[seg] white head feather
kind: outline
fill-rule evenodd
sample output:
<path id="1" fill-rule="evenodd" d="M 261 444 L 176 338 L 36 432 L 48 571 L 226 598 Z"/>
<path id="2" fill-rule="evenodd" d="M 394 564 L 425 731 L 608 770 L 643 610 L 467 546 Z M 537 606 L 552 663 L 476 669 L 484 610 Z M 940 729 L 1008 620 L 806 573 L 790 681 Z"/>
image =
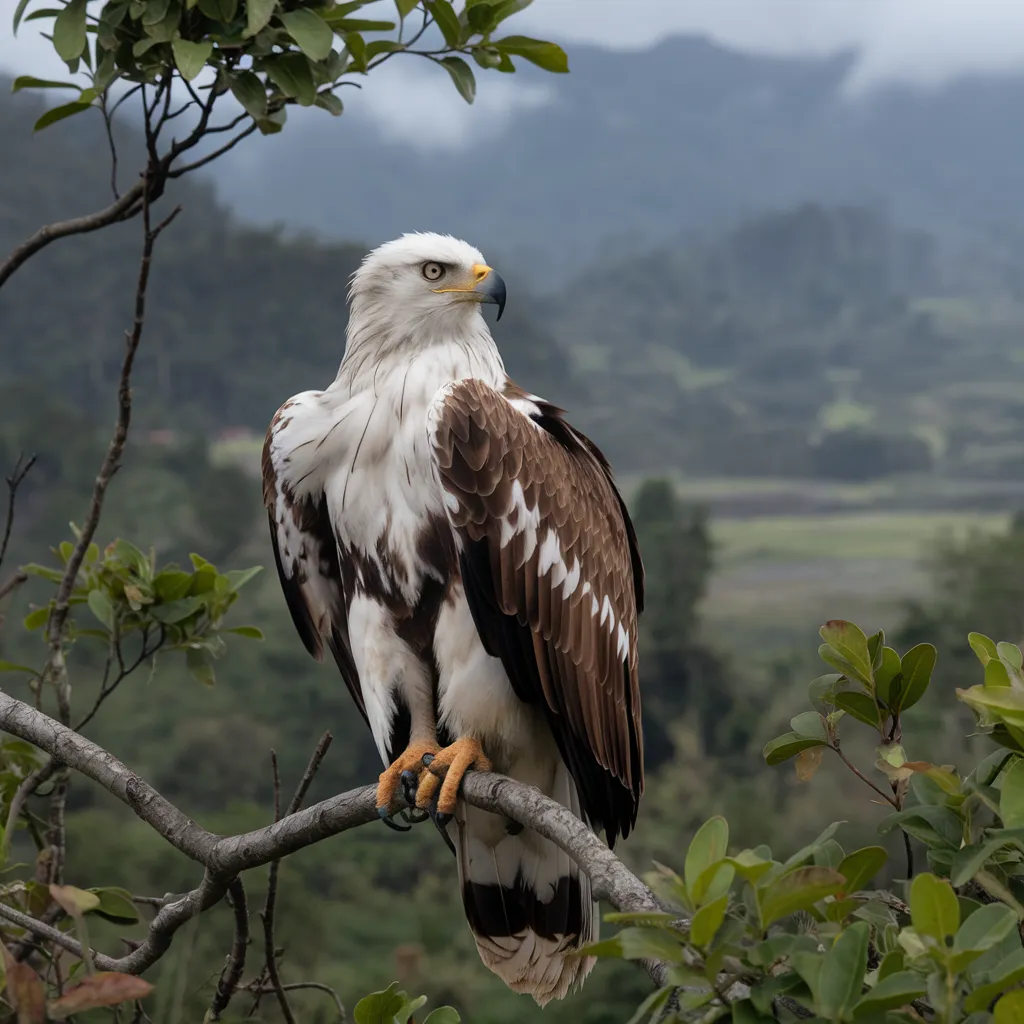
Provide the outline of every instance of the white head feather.
<path id="1" fill-rule="evenodd" d="M 465 242 L 447 235 L 415 232 L 384 244 L 368 254 L 352 278 L 349 292 L 350 312 L 347 334 L 346 358 L 369 344 L 381 356 L 396 348 L 421 348 L 456 338 L 490 334 L 481 314 L 479 301 L 466 301 L 474 298 L 472 291 L 437 291 L 448 286 L 465 287 L 472 284 L 473 267 L 486 266 L 479 250 Z M 439 271 L 427 268 L 440 268 L 441 278 L 427 276 Z"/>

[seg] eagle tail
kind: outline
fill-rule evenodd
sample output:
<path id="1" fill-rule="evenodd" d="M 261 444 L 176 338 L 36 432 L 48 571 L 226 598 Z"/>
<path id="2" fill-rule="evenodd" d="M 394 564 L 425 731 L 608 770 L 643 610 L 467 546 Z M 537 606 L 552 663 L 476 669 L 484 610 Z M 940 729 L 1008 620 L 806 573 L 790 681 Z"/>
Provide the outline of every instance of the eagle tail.
<path id="1" fill-rule="evenodd" d="M 483 963 L 515 991 L 531 995 L 540 1006 L 578 989 L 595 963 L 595 958 L 566 956 L 598 938 L 599 921 L 589 879 L 569 856 L 553 843 L 498 816 L 461 803 L 456 825 L 458 869 L 465 911 Z M 549 795 L 582 818 L 578 793 L 568 770 L 560 762 Z"/>

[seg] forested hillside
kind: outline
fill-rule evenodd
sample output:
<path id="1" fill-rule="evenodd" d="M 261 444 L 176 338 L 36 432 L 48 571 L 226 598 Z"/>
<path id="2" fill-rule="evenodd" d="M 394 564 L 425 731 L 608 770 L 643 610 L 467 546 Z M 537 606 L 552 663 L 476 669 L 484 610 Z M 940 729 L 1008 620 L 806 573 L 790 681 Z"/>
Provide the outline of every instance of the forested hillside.
<path id="1" fill-rule="evenodd" d="M 901 471 L 996 477 L 1024 463 L 1024 364 L 1018 354 L 1024 321 L 1024 249 L 1007 238 L 980 257 L 929 232 L 904 228 L 876 208 L 807 205 L 758 216 L 717 235 L 579 266 L 572 280 L 544 295 L 531 296 L 521 264 L 488 252 L 510 285 L 508 312 L 496 331 L 510 371 L 523 385 L 565 406 L 613 457 L 620 472 L 678 470 L 700 475 L 814 476 L 865 479 Z M 182 230 L 168 233 L 158 257 L 162 286 L 155 291 L 137 377 L 146 426 L 213 433 L 225 427 L 244 426 L 258 435 L 285 396 L 332 380 L 343 348 L 347 278 L 366 248 L 362 243 L 332 243 L 238 223 L 206 187 L 181 183 Z M 0 299 L 0 381 L 34 381 L 91 417 L 105 408 L 117 363 L 115 340 L 126 322 L 136 253 L 127 228 L 67 241 L 33 261 Z M 18 96 L 0 99 L 0 128 L 26 157 L 0 165 L 0 246 L 9 246 L 48 219 L 80 213 L 102 198 L 107 185 L 99 123 L 70 122 L 34 138 L 30 128 L 39 104 Z M 342 136 L 351 126 L 343 120 L 329 126 Z"/>
<path id="2" fill-rule="evenodd" d="M 626 243 L 632 251 L 674 236 L 681 228 L 719 229 L 744 217 L 810 200 L 828 203 L 884 203 L 899 222 L 937 227 L 944 236 L 1020 236 L 1019 183 L 1024 161 L 1024 140 L 1013 130 L 1024 102 L 1024 79 L 1019 75 L 960 78 L 930 89 L 888 85 L 864 96 L 848 96 L 845 85 L 857 57 L 781 58 L 741 53 L 695 37 L 676 37 L 639 51 L 572 46 L 570 75 L 554 85 L 538 73 L 521 75 L 548 94 L 544 104 L 513 105 L 508 121 L 480 112 L 468 122 L 464 146 L 430 145 L 429 119 L 415 141 L 396 141 L 373 117 L 359 96 L 348 96 L 345 129 L 328 130 L 317 116 L 295 117 L 289 136 L 242 149 L 215 166 L 215 179 L 230 206 L 247 218 L 287 223 L 344 238 L 383 239 L 411 227 L 471 234 L 489 249 L 507 247 L 541 286 L 554 271 L 564 281 L 599 247 L 607 253 Z"/>

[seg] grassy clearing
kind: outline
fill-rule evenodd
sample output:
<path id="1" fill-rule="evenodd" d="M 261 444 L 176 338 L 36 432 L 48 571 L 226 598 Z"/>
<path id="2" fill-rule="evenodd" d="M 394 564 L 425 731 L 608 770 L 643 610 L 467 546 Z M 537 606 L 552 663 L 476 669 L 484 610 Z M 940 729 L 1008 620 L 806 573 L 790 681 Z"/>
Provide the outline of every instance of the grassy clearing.
<path id="1" fill-rule="evenodd" d="M 792 641 L 806 641 L 826 618 L 850 618 L 869 628 L 892 628 L 900 618 L 903 601 L 921 592 L 927 580 L 922 567 L 923 557 L 938 535 L 962 536 L 972 530 L 995 531 L 1006 528 L 1006 514 L 918 511 L 823 515 L 794 515 L 712 519 L 711 529 L 717 548 L 717 567 L 702 611 L 710 639 L 724 640 L 741 633 L 757 640 L 758 644 L 780 649 Z"/>

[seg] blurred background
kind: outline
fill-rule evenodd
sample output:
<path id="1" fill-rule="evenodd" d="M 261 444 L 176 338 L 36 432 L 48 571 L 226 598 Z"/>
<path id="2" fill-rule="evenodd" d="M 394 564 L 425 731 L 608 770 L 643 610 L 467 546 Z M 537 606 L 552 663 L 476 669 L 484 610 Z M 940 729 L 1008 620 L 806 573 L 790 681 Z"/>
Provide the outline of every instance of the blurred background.
<path id="1" fill-rule="evenodd" d="M 790 852 L 828 824 L 840 791 L 861 811 L 843 835 L 869 842 L 882 811 L 830 762 L 810 782 L 762 763 L 760 749 L 804 704 L 807 683 L 819 673 L 816 629 L 825 618 L 850 618 L 901 648 L 928 639 L 941 649 L 937 684 L 907 719 L 908 755 L 948 763 L 966 756 L 954 688 L 975 682 L 967 630 L 1020 643 L 1024 615 L 1024 315 L 1024 10 L 1010 0 L 537 0 L 515 26 L 564 44 L 571 75 L 481 76 L 478 103 L 466 107 L 439 71 L 394 63 L 347 99 L 341 120 L 298 109 L 282 136 L 252 139 L 174 191 L 185 212 L 159 242 L 146 331 L 136 370 L 133 437 L 98 539 L 124 536 L 171 562 L 197 550 L 223 567 L 269 566 L 240 600 L 237 621 L 258 624 L 267 640 L 233 644 L 209 690 L 168 662 L 126 684 L 90 734 L 208 827 L 225 832 L 264 825 L 271 812 L 270 747 L 294 783 L 323 728 L 336 736 L 315 796 L 371 782 L 379 770 L 368 736 L 332 666 L 317 666 L 301 648 L 274 577 L 257 471 L 264 429 L 283 399 L 332 380 L 344 347 L 346 280 L 367 248 L 409 229 L 454 232 L 481 248 L 509 285 L 508 313 L 494 332 L 515 380 L 560 405 L 610 456 L 634 514 L 649 575 L 642 653 L 649 782 L 638 831 L 622 848 L 635 868 L 674 862 L 697 825 L 713 812 L 729 816 L 734 843 Z M 21 450 L 40 453 L 19 506 L 14 557 L 42 561 L 82 515 L 114 414 L 114 394 L 138 261 L 137 227 L 130 225 L 50 247 L 0 293 L 0 463 L 9 467 Z M 335 984 L 347 1002 L 395 977 L 485 1024 L 541 1019 L 478 965 L 458 903 L 453 862 L 429 829 L 399 836 L 368 826 L 292 857 L 283 867 L 279 933 L 290 971 Z M 0 2 L 0 250 L 6 251 L 45 222 L 89 211 L 105 199 L 110 165 L 99 119 L 77 118 L 32 136 L 42 99 L 9 91 L 13 74 L 54 71 L 30 24 L 10 38 L 11 0 Z M 73 788 L 69 874 L 158 894 L 197 883 L 196 871 L 121 808 L 83 784 Z M 227 947 L 231 916 L 224 907 L 185 930 L 160 966 L 158 1024 L 199 1018 Z M 622 1024 L 647 988 L 642 973 L 601 965 L 582 995 L 544 1011 L 544 1021 Z M 8 610 L 1 655 L 17 661 L 38 657 L 40 638 L 17 627 L 38 592 L 24 587 Z M 123 169 L 140 143 L 128 120 L 120 125 Z M 78 650 L 82 689 L 101 656 Z"/>

